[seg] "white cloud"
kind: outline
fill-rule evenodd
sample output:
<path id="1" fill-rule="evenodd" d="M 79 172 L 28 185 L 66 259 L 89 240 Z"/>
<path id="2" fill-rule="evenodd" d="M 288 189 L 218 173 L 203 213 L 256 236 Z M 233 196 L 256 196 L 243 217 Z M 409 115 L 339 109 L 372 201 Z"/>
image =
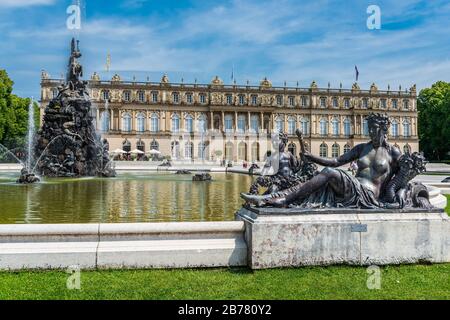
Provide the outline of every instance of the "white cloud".
<path id="1" fill-rule="evenodd" d="M 35 6 L 42 5 L 50 5 L 56 2 L 54 1 L 56 0 L 0 0 L 0 7 L 12 8 L 19 7 Z"/>

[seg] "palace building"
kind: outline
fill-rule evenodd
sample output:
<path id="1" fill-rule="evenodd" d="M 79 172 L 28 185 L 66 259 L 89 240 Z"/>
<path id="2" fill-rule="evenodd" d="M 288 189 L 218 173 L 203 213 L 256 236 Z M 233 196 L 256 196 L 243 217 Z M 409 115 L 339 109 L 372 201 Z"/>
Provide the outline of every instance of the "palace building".
<path id="1" fill-rule="evenodd" d="M 297 128 L 301 129 L 308 147 L 312 153 L 325 157 L 337 157 L 357 144 L 368 141 L 368 130 L 366 116 L 372 112 L 387 113 L 392 121 L 388 141 L 403 151 L 418 151 L 417 116 L 417 97 L 415 84 L 408 90 L 380 90 L 373 83 L 369 90 L 362 90 L 356 82 L 350 89 L 319 88 L 314 80 L 308 88 L 290 87 L 274 87 L 267 78 L 262 80 L 258 86 L 244 85 L 226 85 L 217 76 L 208 84 L 171 83 L 165 74 L 159 82 L 146 82 L 124 81 L 117 74 L 107 81 L 101 80 L 98 74 L 94 73 L 88 83 L 93 106 L 92 113 L 98 130 L 109 143 L 111 151 L 118 148 L 127 151 L 137 149 L 147 152 L 153 149 L 165 156 L 171 156 L 172 160 L 189 161 L 196 160 L 215 161 L 224 158 L 233 162 L 252 161 L 264 161 L 268 150 L 273 150 L 271 137 L 281 130 L 289 135 L 289 150 L 298 155 L 300 148 L 295 133 Z M 62 83 L 63 79 L 53 79 L 43 71 L 41 82 L 41 120 L 46 106 L 58 92 L 57 87 Z"/>

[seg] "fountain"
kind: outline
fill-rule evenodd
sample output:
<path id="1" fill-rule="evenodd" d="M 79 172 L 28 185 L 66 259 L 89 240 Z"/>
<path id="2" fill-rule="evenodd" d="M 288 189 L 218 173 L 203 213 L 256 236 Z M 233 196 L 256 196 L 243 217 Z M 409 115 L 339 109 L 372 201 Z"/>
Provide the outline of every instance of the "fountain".
<path id="1" fill-rule="evenodd" d="M 71 51 L 66 82 L 58 87 L 58 94 L 56 98 L 52 99 L 46 108 L 42 127 L 38 132 L 35 139 L 34 154 L 40 154 L 33 171 L 43 176 L 56 177 L 70 177 L 93 176 L 111 177 L 115 175 L 115 171 L 110 165 L 107 142 L 99 137 L 96 132 L 91 113 L 91 102 L 86 87 L 87 82 L 80 80 L 82 76 L 82 67 L 77 60 L 82 56 L 79 50 L 79 41 L 71 40 Z"/>

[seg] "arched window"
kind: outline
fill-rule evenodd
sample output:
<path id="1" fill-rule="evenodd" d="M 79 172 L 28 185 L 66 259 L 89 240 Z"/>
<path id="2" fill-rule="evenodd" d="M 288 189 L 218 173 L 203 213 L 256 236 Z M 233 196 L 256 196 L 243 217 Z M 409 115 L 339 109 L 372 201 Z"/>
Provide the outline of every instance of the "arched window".
<path id="1" fill-rule="evenodd" d="M 411 136 L 411 132 L 410 123 L 408 120 L 404 120 L 403 123 L 403 136 L 405 137 L 409 137 Z"/>
<path id="2" fill-rule="evenodd" d="M 296 119 L 293 117 L 289 117 L 288 120 L 288 133 L 292 135 L 295 134 L 296 128 Z"/>
<path id="3" fill-rule="evenodd" d="M 303 134 L 305 135 L 309 135 L 309 120 L 306 118 L 302 118 L 301 123 L 301 129 Z"/>
<path id="4" fill-rule="evenodd" d="M 334 136 L 338 136 L 339 134 L 339 121 L 335 116 L 332 120 L 332 132 Z"/>
<path id="5" fill-rule="evenodd" d="M 124 113 L 122 116 L 122 131 L 129 132 L 131 131 L 131 127 L 132 119 L 131 115 L 128 113 Z"/>
<path id="6" fill-rule="evenodd" d="M 201 142 L 198 145 L 198 158 L 202 160 L 203 160 L 207 159 L 208 155 L 208 150 L 207 152 L 208 144 L 209 143 Z"/>
<path id="7" fill-rule="evenodd" d="M 140 132 L 144 132 L 145 130 L 145 124 L 146 118 L 144 113 L 139 113 L 137 116 L 137 131 Z"/>
<path id="8" fill-rule="evenodd" d="M 150 127 L 151 132 L 158 132 L 159 130 L 159 119 L 157 114 L 156 113 L 152 113 L 151 118 L 151 129 Z"/>
<path id="9" fill-rule="evenodd" d="M 332 146 L 332 157 L 335 158 L 339 157 L 340 151 L 340 146 L 336 143 L 335 142 Z"/>
<path id="10" fill-rule="evenodd" d="M 367 118 L 364 118 L 363 123 L 363 132 L 362 132 L 364 136 L 368 136 L 369 134 L 369 130 Z"/>
<path id="11" fill-rule="evenodd" d="M 294 143 L 290 143 L 288 146 L 288 151 L 294 155 L 296 155 L 296 145 Z"/>
<path id="12" fill-rule="evenodd" d="M 191 115 L 187 115 L 185 118 L 185 128 L 186 132 L 192 133 L 193 131 L 193 117 Z"/>
<path id="13" fill-rule="evenodd" d="M 225 131 L 228 132 L 232 132 L 233 128 L 233 119 L 232 115 L 228 115 L 230 114 L 226 115 L 225 116 L 225 122 L 224 120 L 225 127 Z"/>
<path id="14" fill-rule="evenodd" d="M 251 118 L 251 125 L 250 123 L 251 128 L 250 128 L 252 132 L 257 133 L 259 132 L 259 116 L 257 115 L 252 115 Z"/>
<path id="15" fill-rule="evenodd" d="M 258 142 L 254 142 L 252 145 L 252 161 L 260 161 L 259 154 L 259 144 Z"/>
<path id="16" fill-rule="evenodd" d="M 391 134 L 393 137 L 397 137 L 398 135 L 398 121 L 394 119 L 391 124 Z"/>
<path id="17" fill-rule="evenodd" d="M 178 114 L 174 114 L 172 118 L 172 132 L 179 132 L 180 128 L 180 118 Z"/>
<path id="18" fill-rule="evenodd" d="M 206 120 L 206 116 L 203 114 L 202 113 L 199 117 L 198 122 L 198 131 L 201 133 L 205 133 L 207 130 Z"/>
<path id="19" fill-rule="evenodd" d="M 238 115 L 238 132 L 242 132 L 241 133 L 245 132 L 246 124 L 246 119 L 245 115 Z"/>
<path id="20" fill-rule="evenodd" d="M 191 159 L 193 154 L 193 143 L 191 142 L 186 142 L 185 145 L 185 158 L 187 159 Z"/>
<path id="21" fill-rule="evenodd" d="M 351 146 L 349 144 L 345 144 L 344 149 L 344 154 L 350 151 L 351 150 Z"/>
<path id="22" fill-rule="evenodd" d="M 180 148 L 179 143 L 178 141 L 174 141 L 172 142 L 171 143 L 171 150 L 172 158 L 177 159 L 180 157 Z"/>
<path id="23" fill-rule="evenodd" d="M 144 141 L 140 140 L 138 140 L 136 144 L 137 149 L 143 152 L 145 152 L 145 145 Z"/>
<path id="24" fill-rule="evenodd" d="M 351 134 L 351 120 L 349 118 L 345 118 L 344 123 L 344 135 L 346 136 L 350 136 Z"/>
<path id="25" fill-rule="evenodd" d="M 326 144 L 324 143 L 323 142 L 320 146 L 320 151 L 319 153 L 320 157 L 327 157 L 328 155 L 328 148 Z"/>
<path id="26" fill-rule="evenodd" d="M 284 119 L 281 117 L 277 117 L 275 121 L 275 126 L 276 132 L 278 132 L 279 133 L 284 131 Z"/>
<path id="27" fill-rule="evenodd" d="M 159 144 L 156 140 L 152 140 L 151 144 L 150 145 L 150 149 L 153 150 L 159 151 Z"/>
<path id="28" fill-rule="evenodd" d="M 327 135 L 328 133 L 328 121 L 324 118 L 323 117 L 320 121 L 320 134 L 323 135 Z"/>
<path id="29" fill-rule="evenodd" d="M 129 141 L 126 139 L 125 139 L 122 144 L 122 149 L 126 152 L 130 152 L 131 150 L 131 145 L 130 141 Z"/>
<path id="30" fill-rule="evenodd" d="M 233 143 L 231 142 L 227 142 L 225 146 L 225 157 L 228 161 L 232 161 L 233 159 Z"/>
<path id="31" fill-rule="evenodd" d="M 109 131 L 110 119 L 110 115 L 108 111 L 103 111 L 100 116 L 101 126 L 101 131 L 103 132 L 107 132 Z"/>
<path id="32" fill-rule="evenodd" d="M 240 142 L 238 146 L 238 159 L 246 161 L 247 159 L 247 146 L 245 142 Z"/>

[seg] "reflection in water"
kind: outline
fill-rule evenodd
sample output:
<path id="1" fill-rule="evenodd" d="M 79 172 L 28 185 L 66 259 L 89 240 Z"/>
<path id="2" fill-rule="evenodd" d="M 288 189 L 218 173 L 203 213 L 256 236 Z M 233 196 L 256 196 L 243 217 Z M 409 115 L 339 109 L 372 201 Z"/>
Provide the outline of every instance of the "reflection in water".
<path id="1" fill-rule="evenodd" d="M 214 221 L 234 220 L 234 215 L 243 203 L 239 196 L 240 192 L 246 192 L 252 181 L 252 177 L 245 175 L 217 173 L 212 173 L 213 181 L 209 182 L 192 182 L 192 175 L 177 175 L 170 173 L 156 173 L 152 174 L 124 174 L 115 178 L 45 179 L 42 183 L 33 185 L 19 185 L 14 183 L 16 174 L 0 174 L 0 223 L 4 224 L 25 223 L 89 223 L 104 222 L 109 223 L 122 222 Z"/>

